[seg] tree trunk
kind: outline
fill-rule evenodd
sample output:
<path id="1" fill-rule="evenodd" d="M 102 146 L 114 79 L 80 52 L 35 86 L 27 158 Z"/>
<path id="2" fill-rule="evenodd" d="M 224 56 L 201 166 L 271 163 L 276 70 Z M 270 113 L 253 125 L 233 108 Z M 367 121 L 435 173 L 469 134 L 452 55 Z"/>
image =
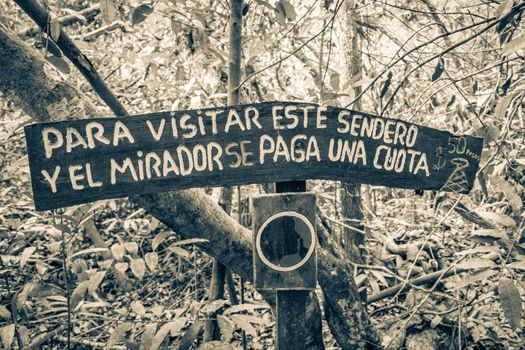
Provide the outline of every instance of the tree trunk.
<path id="1" fill-rule="evenodd" d="M 343 31 L 345 35 L 343 42 L 344 50 L 347 61 L 345 65 L 345 71 L 343 75 L 347 81 L 362 73 L 362 60 L 360 47 L 358 43 L 356 13 L 354 0 L 350 0 L 345 2 L 342 9 L 343 15 Z M 341 210 L 343 223 L 344 222 L 363 230 L 363 226 L 354 222 L 345 222 L 345 219 L 359 220 L 363 220 L 363 216 L 360 186 L 353 183 L 341 183 Z M 363 263 L 363 255 L 360 247 L 364 242 L 364 236 L 352 230 L 343 227 L 341 240 L 344 249 L 351 260 L 357 263 Z M 361 109 L 361 102 L 357 101 L 353 107 L 356 111 Z M 356 95 L 360 93 L 360 88 L 349 86 L 349 89 L 353 89 Z"/>
<path id="2" fill-rule="evenodd" d="M 181 191 L 135 196 L 130 199 L 145 208 L 148 212 L 184 238 L 205 238 L 209 243 L 198 244 L 205 252 L 214 257 L 247 280 L 252 280 L 251 232 L 236 222 L 228 215 L 201 190 L 191 189 Z M 63 120 L 67 118 L 84 118 L 97 115 L 96 110 L 84 95 L 67 83 L 52 77 L 43 59 L 31 50 L 4 25 L 0 21 L 0 88 L 2 92 L 16 101 L 20 107 L 34 119 L 38 121 Z M 335 313 L 340 309 L 348 311 L 341 317 L 327 319 L 336 339 L 352 337 L 355 341 L 361 341 L 365 333 L 374 342 L 373 332 L 368 326 L 365 309 L 361 303 L 355 303 L 355 287 L 351 284 L 335 285 L 330 277 L 335 266 L 339 266 L 336 272 L 345 278 L 349 277 L 331 251 L 320 246 L 319 254 L 322 258 L 319 265 L 320 284 Z M 309 345 L 316 343 L 315 336 L 321 333 L 318 312 L 309 312 L 307 324 L 312 326 L 308 333 L 310 337 L 305 340 L 305 348 L 316 348 Z M 316 305 L 316 298 L 311 305 Z M 349 330 L 353 331 L 345 334 Z"/>

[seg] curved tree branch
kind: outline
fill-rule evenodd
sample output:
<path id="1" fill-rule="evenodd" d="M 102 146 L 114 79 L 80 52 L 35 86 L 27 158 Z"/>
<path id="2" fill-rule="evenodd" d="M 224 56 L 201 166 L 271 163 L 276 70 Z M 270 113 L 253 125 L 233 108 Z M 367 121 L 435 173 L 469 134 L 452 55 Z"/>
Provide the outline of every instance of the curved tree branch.
<path id="1" fill-rule="evenodd" d="M 217 204 L 201 190 L 192 189 L 182 191 L 136 196 L 131 199 L 184 238 L 197 237 L 207 239 L 209 243 L 198 245 L 207 253 L 247 280 L 252 280 L 251 232 L 235 221 Z M 64 120 L 68 117 L 81 118 L 96 116 L 96 110 L 84 95 L 66 82 L 53 80 L 44 66 L 47 64 L 34 50 L 30 50 L 20 39 L 0 22 L 0 90 L 18 101 L 20 106 L 36 121 Z M 319 267 L 319 282 L 332 308 L 326 312 L 339 317 L 329 317 L 328 321 L 336 339 L 348 338 L 360 348 L 365 348 L 365 335 L 373 343 L 377 343 L 375 333 L 368 323 L 366 309 L 355 297 L 357 293 L 354 285 L 350 283 L 335 286 L 333 278 L 335 269 L 342 281 L 349 281 L 352 277 L 348 275 L 343 267 L 338 267 L 342 262 L 334 256 L 332 251 L 321 247 L 318 252 L 321 257 Z M 311 331 L 304 344 L 313 343 L 315 335 Z M 61 114 L 57 106 L 65 105 L 65 111 Z M 59 46 L 64 43 L 59 40 Z M 309 316 L 315 314 L 310 311 Z"/>
<path id="2" fill-rule="evenodd" d="M 64 54 L 76 67 L 82 74 L 101 98 L 111 109 L 117 116 L 124 116 L 128 115 L 127 111 L 118 99 L 108 87 L 104 81 L 100 76 L 91 62 L 80 50 L 64 31 L 61 27 L 60 34 L 56 42 Z M 43 7 L 34 0 L 14 0 L 38 25 L 43 31 L 47 31 L 50 16 Z"/>

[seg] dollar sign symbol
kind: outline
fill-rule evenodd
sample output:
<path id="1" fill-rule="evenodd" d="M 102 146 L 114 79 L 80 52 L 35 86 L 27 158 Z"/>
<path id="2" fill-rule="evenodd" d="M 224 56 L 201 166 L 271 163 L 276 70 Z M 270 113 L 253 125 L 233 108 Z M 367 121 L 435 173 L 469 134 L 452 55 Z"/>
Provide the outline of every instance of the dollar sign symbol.
<path id="1" fill-rule="evenodd" d="M 435 152 L 437 159 L 437 163 L 436 163 L 431 167 L 437 171 L 438 171 L 444 167 L 446 163 L 445 159 L 444 154 L 445 147 L 439 146 L 438 147 Z"/>

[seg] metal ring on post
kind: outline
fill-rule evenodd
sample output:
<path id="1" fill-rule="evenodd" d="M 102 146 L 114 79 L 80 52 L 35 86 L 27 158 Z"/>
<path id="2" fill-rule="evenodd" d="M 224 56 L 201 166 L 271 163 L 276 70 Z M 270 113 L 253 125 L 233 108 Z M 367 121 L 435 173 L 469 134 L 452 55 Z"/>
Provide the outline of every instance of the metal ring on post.
<path id="1" fill-rule="evenodd" d="M 261 226 L 257 233 L 256 238 L 256 247 L 257 253 L 264 264 L 273 269 L 278 271 L 287 272 L 295 270 L 306 264 L 311 256 L 315 252 L 316 238 L 315 229 L 312 224 L 305 216 L 293 211 L 283 211 L 275 214 L 269 217 Z M 285 216 L 294 217 L 300 220 L 305 223 L 309 230 L 311 237 L 311 243 L 306 254 L 302 260 L 298 263 L 294 265 L 288 267 L 284 267 L 276 265 L 269 261 L 262 251 L 261 242 L 261 237 L 264 230 L 271 222 L 280 217 L 284 217 Z"/>

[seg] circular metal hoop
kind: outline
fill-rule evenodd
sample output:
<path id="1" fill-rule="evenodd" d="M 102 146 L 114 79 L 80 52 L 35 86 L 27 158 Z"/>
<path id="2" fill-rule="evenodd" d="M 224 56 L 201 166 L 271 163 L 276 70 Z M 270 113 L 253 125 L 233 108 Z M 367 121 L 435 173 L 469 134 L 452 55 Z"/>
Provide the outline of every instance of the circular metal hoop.
<path id="1" fill-rule="evenodd" d="M 293 211 L 283 211 L 285 212 L 280 212 L 269 217 L 262 225 L 259 229 L 256 235 L 256 250 L 262 262 L 269 267 L 273 269 L 278 271 L 287 272 L 295 270 L 306 264 L 306 263 L 312 255 L 315 249 L 316 241 L 315 229 L 310 221 L 303 215 Z M 276 265 L 269 261 L 263 253 L 261 245 L 261 237 L 264 230 L 272 221 L 276 219 L 284 216 L 288 216 L 292 217 L 297 218 L 306 224 L 309 230 L 311 237 L 311 243 L 305 256 L 301 261 L 294 265 L 288 267 L 284 267 Z"/>

